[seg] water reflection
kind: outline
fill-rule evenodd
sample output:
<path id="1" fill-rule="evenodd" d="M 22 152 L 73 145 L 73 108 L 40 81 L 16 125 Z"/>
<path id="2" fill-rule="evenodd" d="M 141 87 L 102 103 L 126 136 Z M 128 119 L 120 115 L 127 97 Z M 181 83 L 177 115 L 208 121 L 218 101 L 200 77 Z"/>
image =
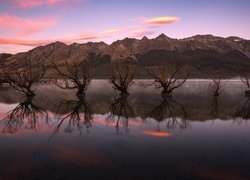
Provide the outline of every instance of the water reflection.
<path id="1" fill-rule="evenodd" d="M 237 106 L 234 116 L 235 118 L 240 117 L 245 120 L 249 119 L 250 117 L 250 97 L 245 97 L 245 100 L 241 104 Z"/>
<path id="2" fill-rule="evenodd" d="M 74 130 L 76 128 L 82 136 L 82 129 L 85 128 L 87 129 L 87 133 L 90 127 L 92 127 L 93 114 L 91 108 L 91 107 L 84 95 L 77 95 L 77 100 L 63 100 L 58 106 L 58 108 L 56 112 L 58 114 L 63 114 L 65 115 L 60 115 L 54 124 L 55 124 L 55 130 L 54 134 L 58 132 L 63 125 L 64 123 L 64 132 L 67 133 L 72 133 Z"/>
<path id="3" fill-rule="evenodd" d="M 35 99 L 35 95 L 29 95 L 31 96 L 27 96 L 25 100 L 18 104 L 14 109 L 9 112 L 7 116 L 3 119 L 2 124 L 3 122 L 3 132 L 6 133 L 14 133 L 23 128 L 28 129 L 32 129 L 37 130 L 37 125 L 40 124 L 48 124 L 49 122 L 48 113 L 42 108 L 34 104 Z"/>
<path id="4" fill-rule="evenodd" d="M 75 96 L 75 91 L 66 91 L 56 88 L 44 85 L 39 86 L 35 96 L 28 96 L 24 101 L 21 93 L 16 93 L 12 90 L 6 89 L 2 89 L 0 97 L 1 104 L 18 103 L 18 106 L 11 110 L 8 115 L 4 114 L 2 122 L 5 128 L 3 128 L 5 132 L 16 132 L 18 128 L 35 129 L 38 122 L 44 121 L 44 125 L 48 125 L 54 127 L 54 133 L 59 132 L 62 128 L 64 133 L 72 133 L 75 129 L 81 133 L 84 128 L 87 133 L 95 123 L 95 115 L 104 115 L 103 122 L 116 128 L 117 134 L 119 131 L 128 133 L 130 128 L 135 124 L 139 124 L 143 125 L 146 119 L 166 124 L 166 129 L 186 129 L 191 122 L 211 120 L 215 119 L 230 120 L 234 119 L 241 120 L 250 118 L 250 102 L 249 98 L 243 96 L 242 92 L 237 83 L 230 83 L 221 96 L 212 96 L 208 88 L 209 83 L 199 82 L 189 82 L 175 92 L 172 97 L 160 97 L 157 91 L 152 89 L 142 88 L 147 82 L 142 81 L 131 87 L 129 96 L 124 95 L 118 96 L 114 96 L 112 88 L 108 89 L 106 85 L 101 83 L 106 81 L 99 81 L 93 85 L 90 85 L 90 89 L 86 92 L 86 96 Z M 51 118 L 48 118 L 48 112 L 52 115 Z M 234 113 L 236 104 L 240 104 L 236 109 Z M 100 88 L 104 87 L 105 91 Z"/>
<path id="5" fill-rule="evenodd" d="M 247 123 L 249 118 L 250 100 L 244 96 L 244 92 L 237 83 L 229 83 L 222 94 L 218 98 L 214 98 L 208 88 L 208 83 L 200 82 L 187 82 L 180 89 L 176 90 L 171 98 L 162 98 L 157 91 L 139 86 L 135 83 L 131 88 L 129 96 L 114 96 L 113 90 L 107 88 L 101 81 L 94 81 L 85 96 L 75 96 L 75 91 L 65 91 L 58 88 L 44 85 L 37 87 L 36 95 L 24 98 L 22 94 L 6 88 L 1 90 L 0 99 L 0 115 L 2 130 L 0 136 L 0 179 L 63 179 L 118 179 L 135 179 L 221 179 L 225 178 L 240 179 L 249 179 L 250 158 L 249 154 L 250 144 L 250 132 Z M 83 139 L 79 134 L 90 131 L 92 133 L 85 134 Z M 114 131 L 124 134 L 119 136 L 114 136 Z M 211 120 L 217 122 L 211 127 Z M 49 137 L 53 137 L 53 141 L 48 141 Z M 47 130 L 40 134 L 41 130 Z"/>
<path id="6" fill-rule="evenodd" d="M 153 108 L 148 114 L 147 117 L 150 117 L 154 119 L 159 122 L 165 121 L 166 123 L 166 127 L 169 129 L 173 129 L 178 128 L 183 129 L 187 128 L 188 124 L 186 120 L 184 119 L 188 116 L 187 115 L 185 108 L 179 102 L 175 100 L 172 97 L 166 96 L 164 97 L 163 97 L 160 103 L 154 107 Z"/>
<path id="7" fill-rule="evenodd" d="M 119 96 L 114 98 L 114 100 L 112 101 L 110 106 L 108 115 L 107 120 L 108 123 L 114 124 L 117 134 L 119 133 L 119 128 L 122 127 L 123 131 L 127 133 L 129 132 L 129 121 L 131 117 L 135 117 L 135 114 L 133 109 L 129 103 L 128 102 L 128 95 L 121 95 Z"/>
<path id="8" fill-rule="evenodd" d="M 211 110 L 209 114 L 215 119 L 218 117 L 219 109 L 218 111 L 219 107 L 219 97 L 218 96 L 214 96 L 211 104 Z"/>

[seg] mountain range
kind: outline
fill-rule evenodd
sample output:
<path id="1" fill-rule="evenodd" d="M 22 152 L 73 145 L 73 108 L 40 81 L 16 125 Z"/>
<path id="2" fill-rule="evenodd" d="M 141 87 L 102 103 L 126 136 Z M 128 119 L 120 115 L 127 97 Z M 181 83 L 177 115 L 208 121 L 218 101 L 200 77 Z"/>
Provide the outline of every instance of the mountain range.
<path id="1" fill-rule="evenodd" d="M 117 62 L 126 62 L 138 65 L 137 77 L 145 77 L 146 75 L 145 71 L 143 71 L 144 67 L 160 65 L 164 63 L 169 64 L 167 63 L 175 64 L 179 66 L 190 66 L 192 70 L 191 76 L 195 78 L 202 78 L 216 74 L 231 78 L 237 76 L 244 70 L 250 70 L 250 41 L 242 38 L 233 36 L 225 38 L 211 35 L 198 35 L 182 39 L 174 39 L 169 37 L 164 34 L 160 34 L 158 37 L 151 39 L 144 37 L 142 39 L 126 38 L 122 40 L 118 40 L 109 45 L 103 42 L 90 42 L 82 44 L 75 43 L 68 45 L 61 42 L 56 42 L 43 46 L 37 47 L 27 52 L 18 53 L 14 55 L 6 54 L 0 54 L 0 62 L 3 63 L 24 62 L 27 58 L 35 62 L 41 60 L 43 55 L 50 60 L 46 62 L 49 68 L 51 62 L 62 65 L 64 64 L 66 58 L 76 59 L 89 62 L 94 65 L 94 77 L 99 78 L 107 76 L 105 71 L 110 63 Z"/>

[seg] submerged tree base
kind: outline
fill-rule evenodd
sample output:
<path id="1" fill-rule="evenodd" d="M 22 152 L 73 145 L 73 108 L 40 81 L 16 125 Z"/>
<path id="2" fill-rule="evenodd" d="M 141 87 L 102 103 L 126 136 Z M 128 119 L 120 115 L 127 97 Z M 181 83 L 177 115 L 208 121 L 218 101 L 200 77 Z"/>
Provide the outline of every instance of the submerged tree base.
<path id="1" fill-rule="evenodd" d="M 161 97 L 166 98 L 164 97 L 168 98 L 166 97 L 172 97 L 172 92 L 168 92 L 162 91 L 161 93 Z"/>
<path id="2" fill-rule="evenodd" d="M 31 97 L 35 96 L 35 94 L 32 90 L 31 92 L 27 92 L 25 93 L 27 97 Z"/>
<path id="3" fill-rule="evenodd" d="M 214 93 L 214 96 L 217 97 L 219 96 L 219 93 Z"/>
<path id="4" fill-rule="evenodd" d="M 119 95 L 124 97 L 129 95 L 130 94 L 126 91 L 122 91 L 119 93 L 121 94 Z"/>
<path id="5" fill-rule="evenodd" d="M 85 96 L 85 91 L 80 91 L 78 90 L 76 94 L 78 96 Z"/>

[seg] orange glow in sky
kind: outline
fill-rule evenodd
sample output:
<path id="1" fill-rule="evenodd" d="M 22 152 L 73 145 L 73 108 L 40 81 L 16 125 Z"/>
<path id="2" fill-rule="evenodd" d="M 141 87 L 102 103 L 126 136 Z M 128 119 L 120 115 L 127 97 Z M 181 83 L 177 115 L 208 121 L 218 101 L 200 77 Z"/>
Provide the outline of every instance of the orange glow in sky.
<path id="1" fill-rule="evenodd" d="M 158 17 L 154 18 L 148 19 L 147 18 L 146 23 L 151 24 L 156 24 L 160 25 L 165 24 L 169 24 L 175 22 L 181 18 L 178 17 Z"/>

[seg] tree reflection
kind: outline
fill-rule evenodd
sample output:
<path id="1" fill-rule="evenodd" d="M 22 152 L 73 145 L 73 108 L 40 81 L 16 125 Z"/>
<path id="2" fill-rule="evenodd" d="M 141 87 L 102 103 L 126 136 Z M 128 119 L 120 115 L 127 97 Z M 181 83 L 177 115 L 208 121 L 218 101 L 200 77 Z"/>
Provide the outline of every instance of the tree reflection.
<path id="1" fill-rule="evenodd" d="M 129 117 L 135 117 L 135 114 L 133 109 L 128 102 L 128 96 L 126 95 L 120 95 L 112 101 L 110 108 L 109 114 L 107 118 L 108 123 L 114 123 L 114 126 L 115 124 L 117 134 L 119 133 L 120 129 L 120 125 L 126 134 L 127 133 L 129 132 Z"/>
<path id="2" fill-rule="evenodd" d="M 250 97 L 246 97 L 246 100 L 238 106 L 237 106 L 236 110 L 234 114 L 234 118 L 241 117 L 241 118 L 246 120 L 250 118 Z"/>
<path id="3" fill-rule="evenodd" d="M 48 113 L 43 109 L 37 106 L 33 103 L 36 100 L 34 99 L 35 95 L 29 95 L 31 96 L 27 96 L 25 100 L 17 105 L 13 110 L 8 113 L 7 117 L 4 118 L 3 123 L 3 132 L 6 133 L 16 133 L 18 130 L 23 128 L 28 129 L 37 129 L 37 125 L 46 122 L 44 123 L 48 124 L 49 117 L 48 119 Z"/>
<path id="4" fill-rule="evenodd" d="M 183 129 L 187 128 L 188 125 L 186 120 L 185 119 L 187 115 L 187 114 L 184 108 L 179 102 L 168 96 L 164 96 L 159 105 L 155 106 L 150 113 L 148 113 L 147 117 L 149 117 L 153 118 L 160 123 L 164 121 L 165 122 L 168 129 L 173 129 L 178 128 Z"/>
<path id="5" fill-rule="evenodd" d="M 218 116 L 218 109 L 219 105 L 218 100 L 218 96 L 214 96 L 212 101 L 211 110 L 209 114 L 214 118 L 217 118 Z"/>
<path id="6" fill-rule="evenodd" d="M 56 128 L 54 134 L 58 132 L 64 123 L 65 121 L 66 123 L 64 130 L 65 133 L 72 133 L 76 127 L 78 129 L 81 135 L 82 135 L 82 129 L 85 128 L 88 130 L 92 125 L 92 119 L 93 119 L 92 115 L 92 111 L 90 105 L 86 99 L 84 95 L 77 95 L 78 100 L 75 100 L 63 101 L 58 107 L 57 113 L 61 113 L 65 114 L 65 111 L 67 111 L 66 115 L 62 118 L 59 118 L 56 122 Z"/>

